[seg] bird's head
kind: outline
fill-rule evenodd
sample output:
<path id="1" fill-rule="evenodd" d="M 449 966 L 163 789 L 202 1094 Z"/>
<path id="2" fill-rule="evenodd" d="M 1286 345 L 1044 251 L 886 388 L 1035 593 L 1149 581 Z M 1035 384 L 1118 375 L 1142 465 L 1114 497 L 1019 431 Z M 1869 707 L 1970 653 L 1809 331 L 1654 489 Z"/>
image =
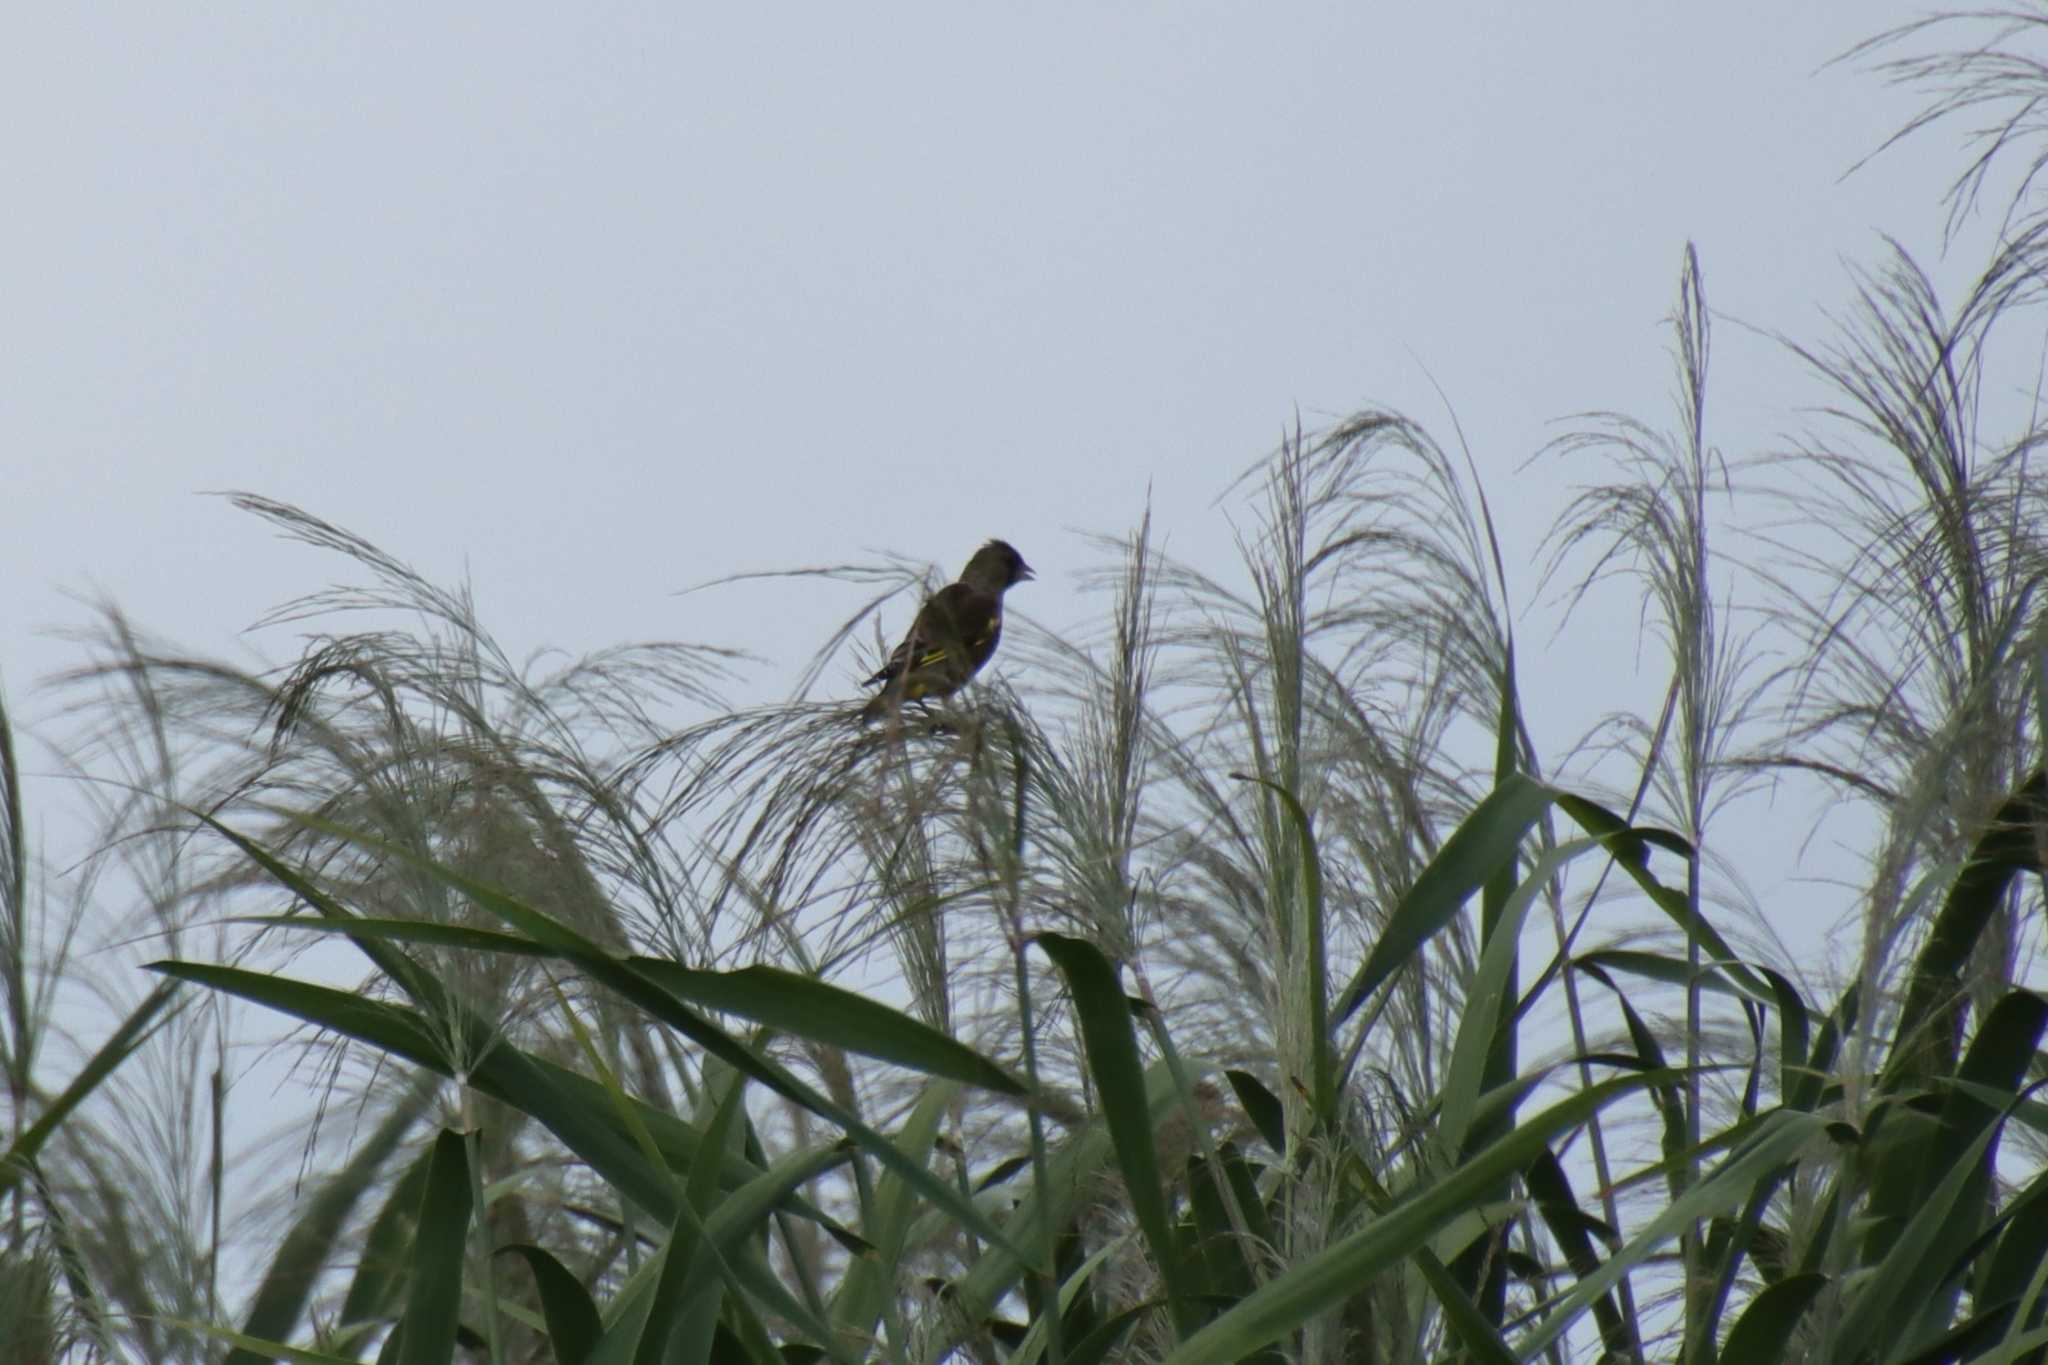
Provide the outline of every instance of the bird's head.
<path id="1" fill-rule="evenodd" d="M 1033 571 L 1014 547 L 1001 539 L 992 539 L 979 548 L 969 561 L 961 576 L 962 581 L 998 594 L 1015 584 L 1035 578 Z"/>

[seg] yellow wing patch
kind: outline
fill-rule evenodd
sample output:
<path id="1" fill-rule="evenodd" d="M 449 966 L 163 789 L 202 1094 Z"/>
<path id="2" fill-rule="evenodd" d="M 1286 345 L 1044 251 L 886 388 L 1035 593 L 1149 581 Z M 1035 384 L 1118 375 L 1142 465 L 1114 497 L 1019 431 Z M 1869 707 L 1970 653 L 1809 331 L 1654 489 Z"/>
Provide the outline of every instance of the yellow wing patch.
<path id="1" fill-rule="evenodd" d="M 999 612 L 991 615 L 975 638 L 967 643 L 971 652 L 998 636 L 1001 626 L 1001 616 Z M 939 644 L 918 655 L 913 667 L 926 668 L 942 664 L 948 657 L 948 651 L 944 644 Z"/>

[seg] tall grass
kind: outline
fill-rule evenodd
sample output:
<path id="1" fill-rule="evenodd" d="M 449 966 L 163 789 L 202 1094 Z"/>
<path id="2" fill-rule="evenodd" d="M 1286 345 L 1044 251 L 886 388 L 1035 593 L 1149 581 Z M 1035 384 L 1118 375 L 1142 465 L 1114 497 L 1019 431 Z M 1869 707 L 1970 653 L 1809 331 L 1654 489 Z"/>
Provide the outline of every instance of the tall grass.
<path id="1" fill-rule="evenodd" d="M 0 1352 L 8 1360 L 328 1359 L 1017 1361 L 2025 1360 L 2048 1350 L 2048 1163 L 2043 1163 L 2041 946 L 2048 648 L 2036 414 L 2010 414 L 1989 379 L 2032 334 L 2039 248 L 2029 163 L 1995 257 L 1954 309 L 1903 252 L 1863 278 L 1858 311 L 1830 338 L 1787 346 L 1820 387 L 1812 425 L 1791 450 L 1725 455 L 1714 433 L 1705 268 L 1685 250 L 1671 322 L 1672 416 L 1586 415 L 1541 460 L 1584 484 L 1553 530 L 1543 579 L 1514 582 L 1468 456 L 1384 410 L 1292 435 L 1233 486 L 1238 562 L 1196 566 L 1163 554 L 1150 519 L 1094 545 L 1097 624 L 1052 635 L 1015 621 L 993 676 L 929 712 L 866 728 L 816 683 L 884 599 L 838 630 L 790 702 L 733 707 L 740 660 L 702 645 L 641 644 L 541 670 L 511 661 L 468 599 L 308 511 L 251 495 L 237 503 L 357 577 L 270 618 L 311 633 L 292 667 L 258 675 L 152 642 L 110 608 L 65 693 L 105 852 L 71 873 L 37 865 L 8 714 L 0 709 L 0 971 L 9 1148 L 0 1168 Z M 1772 934 L 1809 904 L 1797 887 L 1745 902 L 1742 797 L 1797 777 L 1867 811 L 1849 968 L 1833 981 Z M 1571 753 L 1541 753 L 1526 714 L 1565 679 L 1560 654 L 1517 651 L 1512 601 L 1551 581 L 1578 613 L 1623 610 L 1642 623 L 1662 705 L 1614 712 Z M 1999 44 L 1885 67 L 1935 87 L 1932 116 L 2013 100 L 1992 153 L 2026 143 L 2036 67 Z M 155 977 L 77 952 L 113 906 Z M 252 1040 L 292 1100 L 281 1115 L 245 1071 Z"/>

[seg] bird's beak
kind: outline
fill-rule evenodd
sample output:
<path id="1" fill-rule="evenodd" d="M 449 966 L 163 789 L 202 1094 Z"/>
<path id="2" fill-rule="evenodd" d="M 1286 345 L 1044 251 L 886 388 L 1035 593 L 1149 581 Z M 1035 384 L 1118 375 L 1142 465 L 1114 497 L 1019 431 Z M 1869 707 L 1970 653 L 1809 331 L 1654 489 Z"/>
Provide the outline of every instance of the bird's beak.
<path id="1" fill-rule="evenodd" d="M 1018 565 L 1017 582 L 1028 581 L 1035 579 L 1035 573 L 1029 565 L 1020 560 Z"/>

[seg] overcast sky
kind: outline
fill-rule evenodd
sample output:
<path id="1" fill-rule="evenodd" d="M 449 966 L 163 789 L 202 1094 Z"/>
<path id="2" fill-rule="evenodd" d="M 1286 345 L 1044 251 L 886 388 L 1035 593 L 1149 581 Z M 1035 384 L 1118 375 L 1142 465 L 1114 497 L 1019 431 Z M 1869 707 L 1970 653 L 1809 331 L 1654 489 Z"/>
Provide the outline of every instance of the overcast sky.
<path id="1" fill-rule="evenodd" d="M 670 637 L 742 646 L 776 661 L 733 699 L 769 700 L 862 594 L 799 582 L 672 595 L 721 574 L 907 554 L 951 572 L 984 536 L 1010 538 L 1040 571 L 1013 606 L 1056 629 L 1081 619 L 1079 530 L 1123 531 L 1151 496 L 1170 551 L 1220 572 L 1234 553 L 1216 495 L 1300 413 L 1311 424 L 1373 402 L 1404 409 L 1451 443 L 1442 384 L 1522 561 L 1564 496 L 1555 463 L 1521 469 L 1566 413 L 1597 407 L 1665 417 L 1669 312 L 1685 241 L 1699 243 L 1710 302 L 1726 318 L 1811 338 L 1889 232 L 1932 261 L 1957 144 L 1940 130 L 1845 178 L 1919 103 L 1832 56 L 1917 10 L 1887 4 L 1261 5 L 325 5 L 261 4 L 24 7 L 0 47 L 0 459 L 0 684 L 29 719 L 48 710 L 32 685 L 79 654 L 37 631 L 85 620 L 68 594 L 105 592 L 151 630 L 209 651 L 287 660 L 293 636 L 241 637 L 266 606 L 327 584 L 341 569 L 201 491 L 254 489 L 356 530 L 438 579 L 472 578 L 482 615 L 514 653 Z M 1768 341 L 1719 327 L 1711 437 L 1733 456 L 1778 445 L 1816 395 Z M 1536 657 L 1524 665 L 1538 740 L 1562 745 L 1611 695 Z M 852 663 L 824 686 L 854 692 Z"/>

